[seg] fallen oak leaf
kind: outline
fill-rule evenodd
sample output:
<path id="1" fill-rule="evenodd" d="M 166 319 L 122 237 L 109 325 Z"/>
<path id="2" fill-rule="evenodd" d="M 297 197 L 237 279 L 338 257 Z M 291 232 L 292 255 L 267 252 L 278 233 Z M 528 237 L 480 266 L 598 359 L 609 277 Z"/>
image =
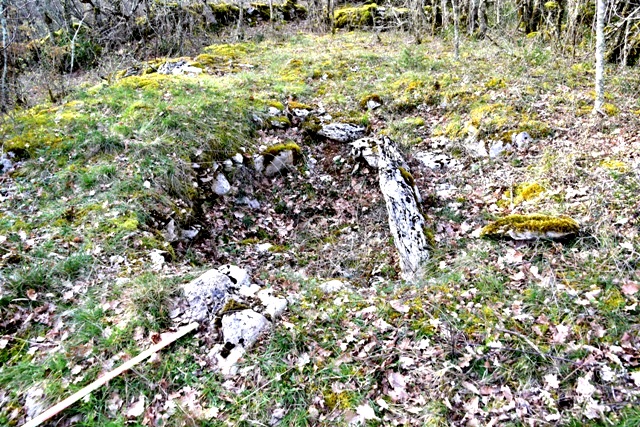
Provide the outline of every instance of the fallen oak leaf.
<path id="1" fill-rule="evenodd" d="M 376 416 L 374 409 L 368 404 L 366 403 L 356 408 L 356 413 L 360 416 L 365 420 L 376 420 L 380 419 Z"/>
<path id="2" fill-rule="evenodd" d="M 126 412 L 126 416 L 129 418 L 136 418 L 143 414 L 145 409 L 145 400 L 146 400 L 145 396 L 141 394 L 139 399 L 129 406 Z"/>
<path id="3" fill-rule="evenodd" d="M 397 300 L 393 300 L 389 302 L 389 305 L 395 310 L 401 313 L 408 313 L 410 309 L 411 308 L 407 305 L 403 304 L 402 301 Z"/>
<path id="4" fill-rule="evenodd" d="M 622 285 L 621 290 L 623 294 L 628 295 L 633 295 L 636 293 L 640 290 L 640 286 L 638 283 L 631 281 L 627 281 Z"/>

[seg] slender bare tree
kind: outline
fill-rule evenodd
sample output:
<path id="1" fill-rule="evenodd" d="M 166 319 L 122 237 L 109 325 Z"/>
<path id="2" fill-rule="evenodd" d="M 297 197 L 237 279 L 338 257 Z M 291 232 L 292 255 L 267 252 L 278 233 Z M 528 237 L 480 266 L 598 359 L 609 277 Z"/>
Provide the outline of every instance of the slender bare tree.
<path id="1" fill-rule="evenodd" d="M 605 0 L 597 0 L 596 36 L 596 67 L 595 90 L 596 94 L 593 113 L 600 113 L 604 102 L 604 62 L 605 40 L 604 32 L 605 10 Z"/>
<path id="2" fill-rule="evenodd" d="M 460 42 L 459 25 L 459 14 L 458 5 L 460 0 L 451 0 L 452 2 L 453 15 L 454 25 L 454 46 L 455 52 L 454 50 L 455 59 L 458 60 L 459 58 L 459 46 Z"/>
<path id="3" fill-rule="evenodd" d="M 7 81 L 8 67 L 8 43 L 9 39 L 8 34 L 7 21 L 6 17 L 8 10 L 7 0 L 0 0 L 0 29 L 2 33 L 2 42 L 3 62 L 2 75 L 0 81 L 0 112 L 7 112 L 9 93 Z"/>

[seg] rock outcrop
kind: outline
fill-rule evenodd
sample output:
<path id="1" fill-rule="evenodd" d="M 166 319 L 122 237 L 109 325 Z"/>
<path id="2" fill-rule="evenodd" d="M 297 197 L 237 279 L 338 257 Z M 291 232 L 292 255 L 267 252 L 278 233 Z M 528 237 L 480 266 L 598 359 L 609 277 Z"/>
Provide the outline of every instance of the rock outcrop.
<path id="1" fill-rule="evenodd" d="M 335 141 L 346 143 L 350 142 L 363 137 L 366 129 L 364 126 L 347 123 L 328 123 L 330 124 L 323 125 L 317 133 L 319 135 Z"/>
<path id="2" fill-rule="evenodd" d="M 195 321 L 212 329 L 218 329 L 217 325 L 221 325 L 220 330 L 223 342 L 214 346 L 209 353 L 209 357 L 216 369 L 222 373 L 227 374 L 235 372 L 235 364 L 242 356 L 260 337 L 271 329 L 274 321 L 283 313 L 288 304 L 285 298 L 274 296 L 272 289 L 263 289 L 258 285 L 252 283 L 247 271 L 234 265 L 225 265 L 209 270 L 182 287 L 188 307 L 185 314 L 186 320 Z"/>
<path id="3" fill-rule="evenodd" d="M 383 137 L 379 139 L 365 138 L 351 143 L 351 154 L 358 159 L 362 159 L 369 167 L 378 168 L 379 184 L 387 208 L 389 224 L 396 248 L 400 256 L 401 277 L 408 281 L 415 281 L 422 277 L 424 263 L 429 259 L 431 246 L 425 220 L 420 208 L 421 198 L 420 193 L 406 163 L 394 142 L 389 137 Z"/>

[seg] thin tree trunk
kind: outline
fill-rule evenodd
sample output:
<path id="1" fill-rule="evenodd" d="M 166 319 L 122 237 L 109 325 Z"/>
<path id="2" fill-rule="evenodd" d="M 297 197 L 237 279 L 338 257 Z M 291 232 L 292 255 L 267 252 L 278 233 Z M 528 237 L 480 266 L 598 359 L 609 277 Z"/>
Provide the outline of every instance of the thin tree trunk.
<path id="1" fill-rule="evenodd" d="M 448 25 L 448 21 L 447 4 L 447 0 L 441 0 L 441 4 L 442 22 L 442 29 L 446 29 Z"/>
<path id="2" fill-rule="evenodd" d="M 75 52 L 76 40 L 79 33 L 84 23 L 85 16 L 79 23 L 77 28 L 72 38 L 71 43 L 71 53 L 70 68 L 69 73 L 73 73 L 74 64 L 75 56 Z"/>
<path id="3" fill-rule="evenodd" d="M 8 33 L 6 16 L 7 14 L 7 0 L 0 0 L 0 25 L 2 33 L 2 40 L 3 62 L 2 74 L 0 82 L 0 111 L 5 112 L 8 108 L 8 87 L 7 83 L 8 65 Z"/>
<path id="4" fill-rule="evenodd" d="M 239 4 L 239 16 L 236 31 L 236 39 L 238 42 L 241 38 L 242 27 L 244 18 L 244 1 L 241 0 Z"/>
<path id="5" fill-rule="evenodd" d="M 458 4 L 459 0 L 452 0 L 453 11 L 454 29 L 454 56 L 457 61 L 459 58 L 459 44 L 460 40 L 459 31 L 459 21 Z"/>
<path id="6" fill-rule="evenodd" d="M 486 4 L 486 0 L 479 0 L 478 7 L 479 34 L 480 37 L 484 38 L 486 34 L 487 28 Z"/>
<path id="7" fill-rule="evenodd" d="M 469 0 L 468 17 L 468 35 L 472 37 L 475 30 L 476 22 L 475 22 L 477 10 L 477 0 Z"/>
<path id="8" fill-rule="evenodd" d="M 597 0 L 597 10 L 596 33 L 596 77 L 595 86 L 596 96 L 594 106 L 594 113 L 597 113 L 601 111 L 604 101 L 604 57 L 605 45 L 604 30 L 605 0 Z"/>

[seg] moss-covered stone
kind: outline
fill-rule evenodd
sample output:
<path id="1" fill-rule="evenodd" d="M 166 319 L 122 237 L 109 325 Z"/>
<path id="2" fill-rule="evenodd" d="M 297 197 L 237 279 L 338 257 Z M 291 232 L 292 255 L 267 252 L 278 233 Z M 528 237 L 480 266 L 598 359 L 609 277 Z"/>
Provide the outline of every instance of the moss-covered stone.
<path id="1" fill-rule="evenodd" d="M 262 153 L 265 157 L 265 158 L 269 157 L 273 158 L 283 151 L 287 150 L 291 150 L 294 154 L 294 158 L 301 158 L 301 149 L 297 143 L 291 142 L 285 142 L 287 143 L 282 143 L 271 146 L 264 150 Z"/>
<path id="2" fill-rule="evenodd" d="M 351 29 L 372 26 L 374 23 L 375 14 L 377 13 L 378 5 L 373 3 L 357 7 L 348 7 L 337 9 L 334 13 L 334 24 L 335 28 L 344 28 Z"/>
<path id="3" fill-rule="evenodd" d="M 363 98 L 362 97 L 359 104 L 361 109 L 366 110 L 368 109 L 368 105 L 369 101 L 372 101 L 378 104 L 383 104 L 383 100 L 382 99 L 379 95 L 374 93 L 374 94 L 365 95 Z"/>
<path id="4" fill-rule="evenodd" d="M 268 118 L 267 118 L 266 122 L 268 126 L 272 128 L 285 129 L 290 127 L 291 126 L 291 122 L 289 118 L 285 116 L 273 116 Z"/>
<path id="5" fill-rule="evenodd" d="M 317 134 L 322 128 L 322 124 L 320 119 L 316 116 L 312 115 L 308 115 L 303 121 L 300 125 L 300 128 L 308 134 L 313 135 Z"/>
<path id="6" fill-rule="evenodd" d="M 516 240 L 546 239 L 555 239 L 564 238 L 578 233 L 580 228 L 578 223 L 570 217 L 562 216 L 559 217 L 541 214 L 537 214 L 521 215 L 515 214 L 497 220 L 489 224 L 482 229 L 480 235 L 482 237 L 510 237 Z"/>

